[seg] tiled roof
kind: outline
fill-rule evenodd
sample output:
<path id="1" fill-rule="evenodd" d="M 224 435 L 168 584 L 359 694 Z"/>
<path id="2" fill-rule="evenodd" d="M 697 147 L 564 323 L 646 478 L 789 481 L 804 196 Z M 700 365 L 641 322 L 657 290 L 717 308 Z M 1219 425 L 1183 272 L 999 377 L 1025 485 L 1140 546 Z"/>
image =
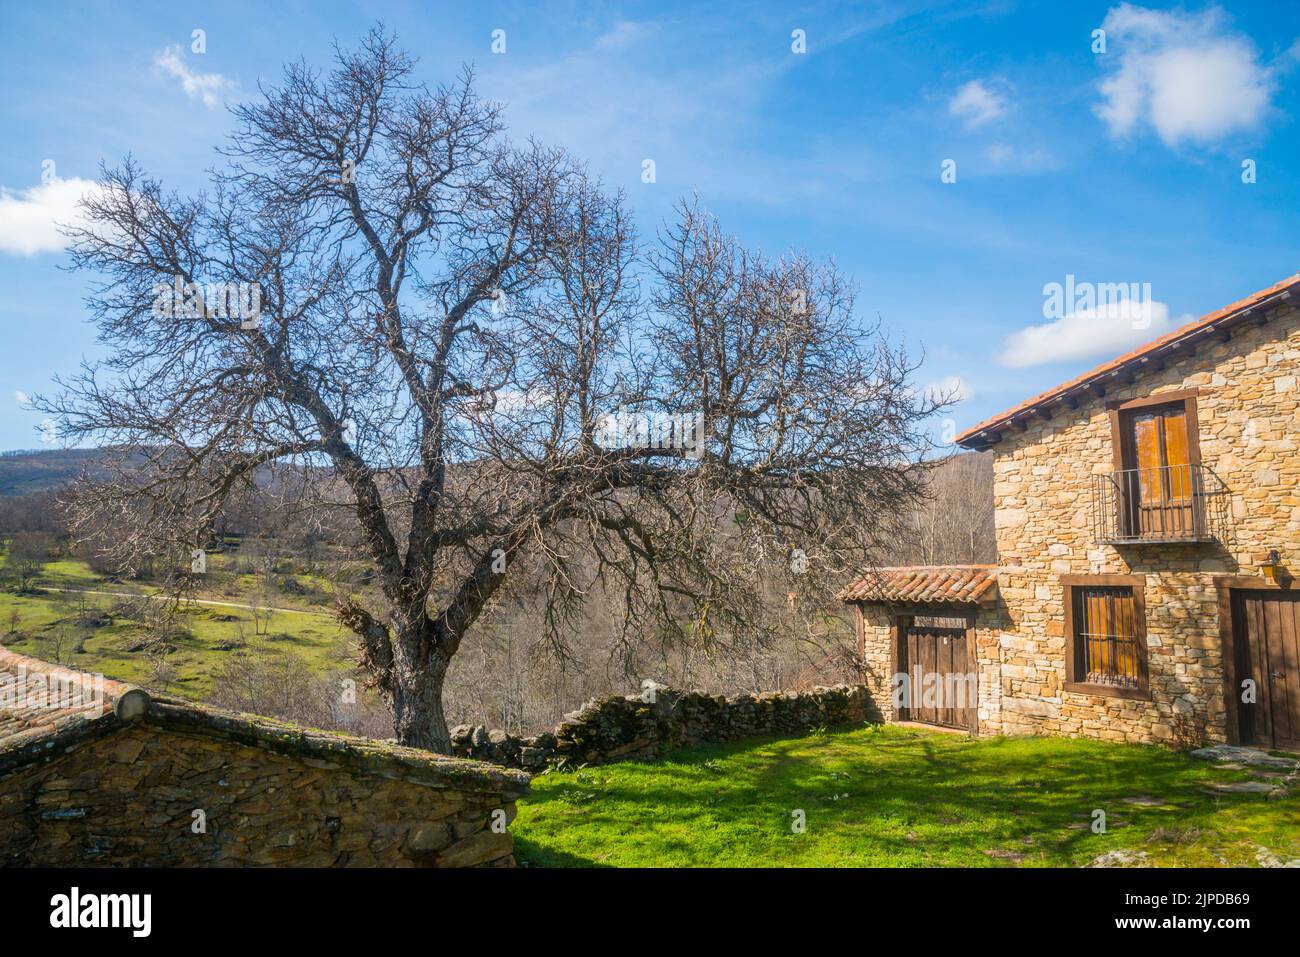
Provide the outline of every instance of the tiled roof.
<path id="1" fill-rule="evenodd" d="M 311 729 L 261 716 L 230 712 L 168 696 L 154 695 L 134 686 L 65 668 L 0 647 L 0 777 L 27 765 L 56 758 L 66 750 L 92 738 L 115 733 L 136 720 L 177 733 L 213 737 L 294 757 L 327 761 L 362 772 L 400 778 L 428 786 L 525 794 L 530 779 L 527 773 L 361 737 Z M 87 690 L 90 694 L 47 694 L 62 688 Z"/>
<path id="2" fill-rule="evenodd" d="M 92 731 L 92 725 L 112 717 L 130 718 L 148 710 L 149 696 L 140 689 L 111 679 L 102 679 L 0 648 L 0 752 L 11 752 L 61 736 L 74 736 Z"/>
<path id="3" fill-rule="evenodd" d="M 1096 390 L 1117 377 L 1140 374 L 1148 369 L 1159 369 L 1161 365 L 1158 359 L 1200 339 L 1216 335 L 1226 335 L 1229 328 L 1253 315 L 1262 320 L 1266 309 L 1291 296 L 1296 287 L 1300 285 L 1300 272 L 1269 287 L 1218 310 L 998 414 L 961 433 L 955 440 L 957 444 L 973 449 L 985 449 L 996 442 L 1000 433 L 1018 420 L 1023 421 L 1047 411 L 1048 407 L 1060 403 L 1072 403 L 1078 398 L 1089 394 L 1096 395 Z"/>
<path id="4" fill-rule="evenodd" d="M 960 566 L 915 566 L 880 568 L 868 573 L 845 588 L 839 596 L 847 602 L 940 604 L 944 603 L 983 604 L 991 602 L 996 594 L 996 579 L 993 565 L 964 565 Z"/>

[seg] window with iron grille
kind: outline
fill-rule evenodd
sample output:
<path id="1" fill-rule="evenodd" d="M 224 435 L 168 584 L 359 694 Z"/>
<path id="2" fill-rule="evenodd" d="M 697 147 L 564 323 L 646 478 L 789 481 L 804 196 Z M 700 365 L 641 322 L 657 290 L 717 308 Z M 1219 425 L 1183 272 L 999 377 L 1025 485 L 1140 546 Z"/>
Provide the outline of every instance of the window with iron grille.
<path id="1" fill-rule="evenodd" d="M 1067 618 L 1067 689 L 1089 693 L 1145 698 L 1148 685 L 1146 641 L 1142 581 L 1136 576 L 1087 576 L 1065 579 L 1064 584 Z"/>

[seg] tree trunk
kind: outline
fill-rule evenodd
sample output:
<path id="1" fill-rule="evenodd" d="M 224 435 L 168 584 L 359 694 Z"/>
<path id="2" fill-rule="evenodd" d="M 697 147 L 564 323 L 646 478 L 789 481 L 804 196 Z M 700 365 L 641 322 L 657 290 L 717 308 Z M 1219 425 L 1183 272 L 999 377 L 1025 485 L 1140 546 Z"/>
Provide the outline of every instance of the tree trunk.
<path id="1" fill-rule="evenodd" d="M 450 736 L 443 709 L 442 694 L 449 661 L 435 652 L 423 665 L 407 660 L 396 664 L 390 700 L 394 717 L 395 734 L 399 744 L 451 755 Z"/>

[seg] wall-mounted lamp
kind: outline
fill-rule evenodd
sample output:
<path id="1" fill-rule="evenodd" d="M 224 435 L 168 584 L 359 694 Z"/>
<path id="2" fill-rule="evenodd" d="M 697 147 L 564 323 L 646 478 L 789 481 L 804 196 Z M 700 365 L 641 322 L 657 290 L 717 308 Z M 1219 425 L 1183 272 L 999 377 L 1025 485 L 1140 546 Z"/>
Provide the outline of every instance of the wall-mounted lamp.
<path id="1" fill-rule="evenodd" d="M 1273 549 L 1268 552 L 1266 561 L 1262 564 L 1261 569 L 1264 575 L 1270 583 L 1276 584 L 1281 566 L 1280 554 L 1277 549 Z"/>

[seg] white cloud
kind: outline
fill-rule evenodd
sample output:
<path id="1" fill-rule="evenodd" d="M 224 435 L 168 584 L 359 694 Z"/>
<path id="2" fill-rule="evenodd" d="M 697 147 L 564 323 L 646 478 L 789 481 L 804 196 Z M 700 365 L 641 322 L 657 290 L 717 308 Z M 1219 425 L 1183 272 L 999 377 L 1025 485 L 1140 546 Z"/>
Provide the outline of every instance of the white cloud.
<path id="1" fill-rule="evenodd" d="M 42 252 L 58 252 L 65 248 L 67 240 L 59 231 L 59 225 L 76 226 L 84 222 L 77 204 L 82 197 L 98 188 L 95 182 L 77 178 L 56 179 L 16 193 L 0 186 L 0 251 L 21 255 L 32 255 Z"/>
<path id="2" fill-rule="evenodd" d="M 966 380 L 957 375 L 950 375 L 928 384 L 922 391 L 927 400 L 935 402 L 956 403 L 972 399 L 976 393 Z"/>
<path id="3" fill-rule="evenodd" d="M 55 444 L 58 440 L 58 435 L 56 423 L 50 418 L 43 419 L 38 428 L 41 443 L 46 445 Z"/>
<path id="4" fill-rule="evenodd" d="M 29 396 L 23 391 L 19 390 L 14 393 L 16 402 L 21 406 L 26 406 L 29 401 Z"/>
<path id="5" fill-rule="evenodd" d="M 179 45 L 173 45 L 160 52 L 155 58 L 155 64 L 173 77 L 180 80 L 183 88 L 189 98 L 200 100 L 209 108 L 217 108 L 225 99 L 234 95 L 238 86 L 236 82 L 218 73 L 198 73 L 191 70 L 184 59 Z"/>
<path id="6" fill-rule="evenodd" d="M 1021 368 L 1052 363 L 1115 357 L 1175 329 L 1189 317 L 1171 322 L 1167 305 L 1153 300 L 1113 302 L 1069 315 L 1055 321 L 1018 330 L 1007 338 L 1000 361 L 1006 367 Z"/>
<path id="7" fill-rule="evenodd" d="M 982 80 L 977 79 L 965 83 L 950 100 L 948 104 L 949 114 L 962 120 L 966 127 L 972 129 L 980 127 L 1005 114 L 1007 110 L 1007 103 L 1004 95 L 986 85 Z"/>
<path id="8" fill-rule="evenodd" d="M 1266 116 L 1275 84 L 1273 70 L 1261 63 L 1249 38 L 1228 32 L 1222 10 L 1215 7 L 1200 13 L 1150 10 L 1125 3 L 1111 9 L 1103 22 L 1110 53 L 1097 57 L 1102 64 L 1115 63 L 1114 71 L 1098 85 L 1104 100 L 1095 110 L 1116 138 L 1126 138 L 1148 123 L 1166 145 L 1173 147 L 1185 142 L 1207 146 L 1232 133 L 1257 128 Z"/>

